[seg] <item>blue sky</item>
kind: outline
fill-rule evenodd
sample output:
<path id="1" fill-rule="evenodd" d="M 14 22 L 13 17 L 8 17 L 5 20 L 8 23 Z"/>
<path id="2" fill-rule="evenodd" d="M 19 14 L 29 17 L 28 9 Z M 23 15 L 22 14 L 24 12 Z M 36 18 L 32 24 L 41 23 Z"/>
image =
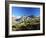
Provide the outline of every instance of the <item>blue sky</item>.
<path id="1" fill-rule="evenodd" d="M 40 16 L 40 8 L 36 8 L 30 7 L 12 7 L 12 15 L 15 16 L 28 16 L 32 15 L 36 16 Z"/>

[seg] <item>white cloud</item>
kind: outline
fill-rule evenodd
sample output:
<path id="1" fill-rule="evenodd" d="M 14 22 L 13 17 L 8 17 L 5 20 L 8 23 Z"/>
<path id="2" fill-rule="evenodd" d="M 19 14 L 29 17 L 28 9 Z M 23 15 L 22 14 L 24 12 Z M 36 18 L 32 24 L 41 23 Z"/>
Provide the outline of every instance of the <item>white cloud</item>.
<path id="1" fill-rule="evenodd" d="M 14 17 L 17 19 L 21 18 L 21 16 L 17 16 L 13 15 L 11 16 Z"/>
<path id="2" fill-rule="evenodd" d="M 17 19 L 21 18 L 21 16 L 16 16 L 16 20 Z"/>

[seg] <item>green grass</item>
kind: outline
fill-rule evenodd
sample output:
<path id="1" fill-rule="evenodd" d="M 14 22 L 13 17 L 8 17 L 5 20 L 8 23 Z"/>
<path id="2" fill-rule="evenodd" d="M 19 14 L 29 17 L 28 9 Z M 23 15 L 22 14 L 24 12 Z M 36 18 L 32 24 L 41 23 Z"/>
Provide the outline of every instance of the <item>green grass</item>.
<path id="1" fill-rule="evenodd" d="M 23 28 L 24 30 L 27 26 L 28 25 L 29 26 L 30 24 L 30 26 L 38 24 L 40 24 L 40 19 L 37 19 L 31 18 L 35 20 L 29 20 L 23 19 L 25 20 L 19 23 L 12 23 L 15 25 L 12 25 L 12 30 L 14 30 L 18 29 L 18 30 Z"/>

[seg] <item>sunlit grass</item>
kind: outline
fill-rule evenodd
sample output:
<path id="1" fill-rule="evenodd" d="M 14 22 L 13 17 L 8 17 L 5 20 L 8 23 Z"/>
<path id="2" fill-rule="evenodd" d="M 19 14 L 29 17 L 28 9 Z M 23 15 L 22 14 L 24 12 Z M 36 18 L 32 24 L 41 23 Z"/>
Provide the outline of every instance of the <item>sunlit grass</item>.
<path id="1" fill-rule="evenodd" d="M 35 19 L 33 16 L 33 18 L 29 20 L 25 19 L 24 20 L 24 21 L 19 22 L 21 23 L 14 23 L 13 21 L 12 30 L 13 30 L 17 31 L 16 30 L 24 29 L 28 26 L 30 26 L 40 24 L 40 17 L 39 19 Z"/>

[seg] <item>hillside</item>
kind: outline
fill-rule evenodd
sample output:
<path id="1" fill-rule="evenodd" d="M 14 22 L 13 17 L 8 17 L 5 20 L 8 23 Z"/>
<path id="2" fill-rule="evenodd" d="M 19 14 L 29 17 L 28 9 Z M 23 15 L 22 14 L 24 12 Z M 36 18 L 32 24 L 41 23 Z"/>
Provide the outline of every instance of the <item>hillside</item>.
<path id="1" fill-rule="evenodd" d="M 15 17 L 12 17 L 12 30 L 15 31 L 28 30 L 40 30 L 40 17 L 38 16 L 39 17 L 33 16 L 19 16 Z"/>

